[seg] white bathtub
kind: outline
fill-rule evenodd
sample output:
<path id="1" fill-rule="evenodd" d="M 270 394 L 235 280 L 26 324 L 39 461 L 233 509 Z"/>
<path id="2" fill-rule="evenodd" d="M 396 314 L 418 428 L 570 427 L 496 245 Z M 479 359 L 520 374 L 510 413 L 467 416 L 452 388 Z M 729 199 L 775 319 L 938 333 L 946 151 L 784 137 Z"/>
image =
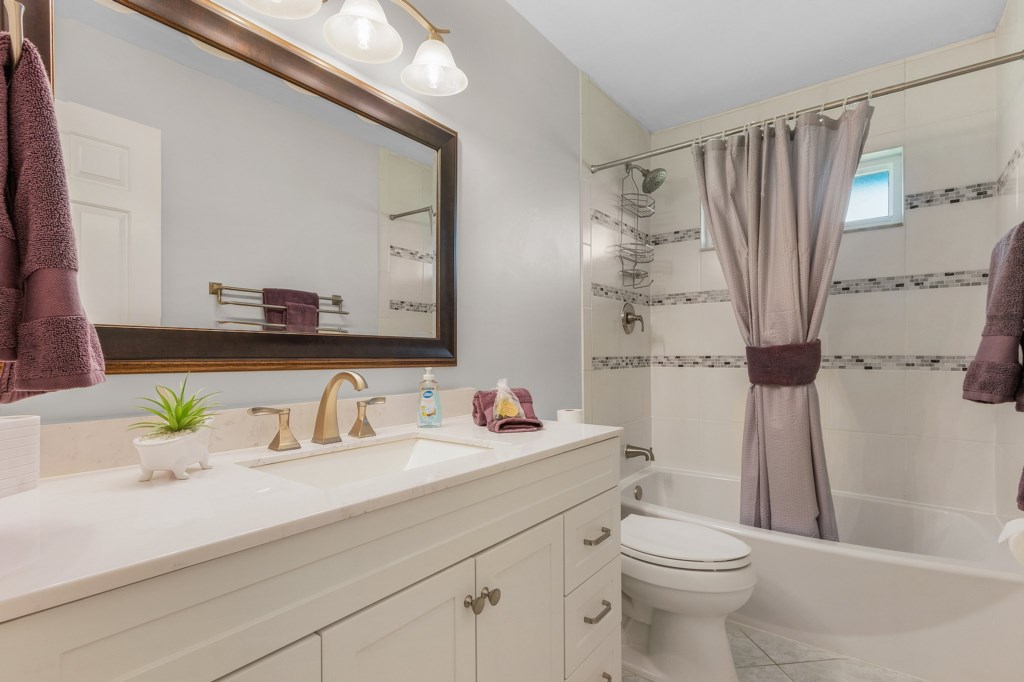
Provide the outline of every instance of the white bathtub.
<path id="1" fill-rule="evenodd" d="M 1024 678 L 1024 570 L 1014 562 L 1005 545 L 995 544 L 1002 526 L 994 515 L 958 511 L 841 493 L 834 494 L 841 544 L 748 527 L 738 524 L 739 482 L 734 479 L 652 467 L 625 479 L 621 486 L 623 515 L 632 513 L 691 521 L 727 532 L 750 544 L 759 582 L 749 603 L 735 617 L 738 621 L 933 682 L 1021 682 Z M 633 497 L 637 484 L 644 490 L 641 502 Z"/>

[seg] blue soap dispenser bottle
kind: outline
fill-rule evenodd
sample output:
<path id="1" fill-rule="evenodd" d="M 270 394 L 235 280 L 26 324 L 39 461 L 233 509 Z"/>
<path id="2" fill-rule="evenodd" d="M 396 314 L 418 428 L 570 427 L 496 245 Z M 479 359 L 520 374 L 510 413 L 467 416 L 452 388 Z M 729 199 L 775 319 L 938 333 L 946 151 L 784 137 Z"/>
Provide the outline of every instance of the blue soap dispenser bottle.
<path id="1" fill-rule="evenodd" d="M 428 367 L 419 386 L 419 396 L 418 427 L 423 428 L 433 428 L 442 426 L 442 414 L 440 397 L 438 393 L 439 386 L 433 373 L 432 368 Z"/>

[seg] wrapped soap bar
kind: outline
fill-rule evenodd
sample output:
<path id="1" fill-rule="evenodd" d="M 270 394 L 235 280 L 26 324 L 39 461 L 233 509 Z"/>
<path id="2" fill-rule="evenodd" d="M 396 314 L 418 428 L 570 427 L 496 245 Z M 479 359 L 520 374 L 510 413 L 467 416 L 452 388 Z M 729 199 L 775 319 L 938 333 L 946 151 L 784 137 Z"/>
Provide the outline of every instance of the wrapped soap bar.
<path id="1" fill-rule="evenodd" d="M 525 414 L 520 402 L 508 385 L 507 380 L 503 378 L 498 382 L 496 390 L 497 391 L 493 409 L 494 420 L 498 420 L 514 418 L 524 418 Z"/>

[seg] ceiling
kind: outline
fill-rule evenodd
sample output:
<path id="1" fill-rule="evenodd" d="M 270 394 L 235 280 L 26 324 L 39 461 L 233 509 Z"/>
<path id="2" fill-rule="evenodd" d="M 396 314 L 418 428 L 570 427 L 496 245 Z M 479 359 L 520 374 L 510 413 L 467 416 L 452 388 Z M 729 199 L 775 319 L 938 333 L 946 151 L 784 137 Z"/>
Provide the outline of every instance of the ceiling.
<path id="1" fill-rule="evenodd" d="M 557 0 L 507 0 L 517 10 L 598 85 L 609 96 L 649 130 L 657 131 L 993 31 L 1002 13 L 1007 0 Z"/>

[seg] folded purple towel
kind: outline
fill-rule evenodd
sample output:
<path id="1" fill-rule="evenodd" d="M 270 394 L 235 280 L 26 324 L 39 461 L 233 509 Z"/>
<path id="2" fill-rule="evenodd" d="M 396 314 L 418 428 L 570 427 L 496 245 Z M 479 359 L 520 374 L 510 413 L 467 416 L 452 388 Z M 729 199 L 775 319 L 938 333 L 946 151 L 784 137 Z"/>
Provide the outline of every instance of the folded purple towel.
<path id="1" fill-rule="evenodd" d="M 319 314 L 318 307 L 300 303 L 289 302 L 285 304 L 286 309 L 285 314 L 285 331 L 290 332 L 310 332 L 315 333 L 317 329 Z"/>
<path id="2" fill-rule="evenodd" d="M 294 322 L 290 319 L 288 304 L 297 304 L 309 307 L 315 311 L 319 310 L 319 298 L 317 293 L 297 290 L 274 288 L 263 288 L 263 303 L 267 305 L 281 306 L 285 309 L 264 309 L 264 315 L 266 322 L 278 325 L 285 325 L 284 331 L 314 331 L 319 323 L 319 315 L 316 311 L 310 325 L 310 311 L 295 309 L 296 318 Z M 282 327 L 268 327 L 268 330 L 275 330 L 280 331 Z"/>
<path id="3" fill-rule="evenodd" d="M 769 386 L 799 386 L 814 383 L 821 364 L 821 343 L 819 339 L 812 342 L 761 347 L 747 347 L 748 375 L 751 384 Z"/>
<path id="4" fill-rule="evenodd" d="M 1024 224 L 1013 229 L 996 244 L 991 256 L 986 309 L 986 323 L 982 332 L 982 339 L 975 357 L 968 367 L 963 386 L 963 398 L 971 401 L 993 404 L 1017 401 L 1016 411 L 1024 412 L 1024 396 L 1017 397 L 1021 387 L 1022 367 L 1019 357 L 1021 338 L 1024 333 Z"/>
<path id="5" fill-rule="evenodd" d="M 497 390 L 483 391 L 476 391 L 473 400 L 473 415 L 474 423 L 479 426 L 485 426 L 491 431 L 496 433 L 505 432 L 518 432 L 537 431 L 543 429 L 543 422 L 536 417 L 532 396 L 528 390 L 521 388 L 513 388 L 512 392 L 520 402 L 525 417 L 494 420 L 493 408 L 497 393 Z"/>

